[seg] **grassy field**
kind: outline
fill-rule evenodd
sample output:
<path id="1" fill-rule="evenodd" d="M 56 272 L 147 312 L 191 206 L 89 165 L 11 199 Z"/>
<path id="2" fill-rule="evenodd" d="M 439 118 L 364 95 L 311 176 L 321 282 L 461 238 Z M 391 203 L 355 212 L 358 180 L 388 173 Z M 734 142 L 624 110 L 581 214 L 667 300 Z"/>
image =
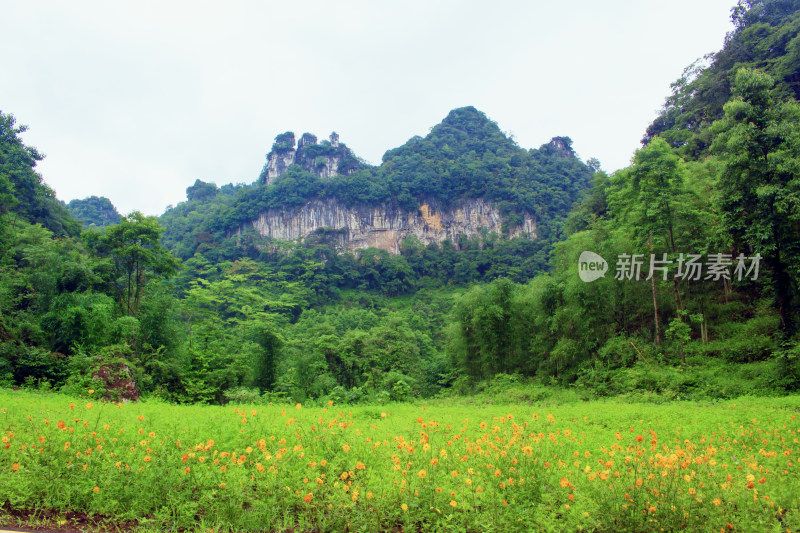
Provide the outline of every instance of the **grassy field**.
<path id="1" fill-rule="evenodd" d="M 658 405 L 601 401 L 530 405 L 475 404 L 453 401 L 368 407 L 280 405 L 178 406 L 151 402 L 117 405 L 93 399 L 0 390 L 0 523 L 13 524 L 16 510 L 81 511 L 143 530 L 238 531 L 692 531 L 796 531 L 800 526 L 800 455 L 798 409 L 800 397 L 750 398 L 707 404 L 680 402 Z"/>

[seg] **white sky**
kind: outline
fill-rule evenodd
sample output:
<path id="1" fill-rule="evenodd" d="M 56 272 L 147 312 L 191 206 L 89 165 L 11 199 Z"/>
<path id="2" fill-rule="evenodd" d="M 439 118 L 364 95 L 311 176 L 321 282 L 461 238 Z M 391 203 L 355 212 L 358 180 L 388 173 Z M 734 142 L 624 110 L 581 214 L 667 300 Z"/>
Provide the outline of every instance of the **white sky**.
<path id="1" fill-rule="evenodd" d="M 399 146 L 414 135 L 424 135 L 454 108 L 473 104 L 526 148 L 536 148 L 558 135 L 570 136 L 581 159 L 597 157 L 608 172 L 627 165 L 645 130 L 669 93 L 669 86 L 694 59 L 721 49 L 735 0 L 576 0 L 570 3 L 549 1 L 306 1 L 298 2 L 56 1 L 0 0 L 0 51 L 0 109 L 30 127 L 22 139 L 48 156 L 37 168 L 63 201 L 95 195 L 109 197 L 123 215 L 135 209 L 154 215 L 185 199 L 185 190 L 196 178 L 221 184 L 255 181 L 276 134 L 289 130 L 299 135 L 308 130 L 323 140 L 333 129 L 357 155 L 376 165 L 386 150 Z"/>

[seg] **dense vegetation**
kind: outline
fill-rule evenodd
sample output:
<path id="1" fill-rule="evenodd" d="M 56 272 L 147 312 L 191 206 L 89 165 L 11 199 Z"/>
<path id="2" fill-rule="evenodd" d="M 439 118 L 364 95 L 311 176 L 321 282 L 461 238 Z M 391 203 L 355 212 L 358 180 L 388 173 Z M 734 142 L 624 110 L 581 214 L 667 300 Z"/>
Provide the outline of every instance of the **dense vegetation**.
<path id="1" fill-rule="evenodd" d="M 85 199 L 73 199 L 67 204 L 67 208 L 72 217 L 81 222 L 84 227 L 103 227 L 120 223 L 121 216 L 108 198 L 104 197 L 91 196 Z"/>
<path id="2" fill-rule="evenodd" d="M 85 532 L 88 525 L 106 526 L 102 530 L 229 532 L 347 531 L 490 532 L 527 531 L 794 531 L 800 526 L 797 433 L 797 396 L 765 399 L 750 398 L 700 406 L 684 402 L 658 406 L 609 400 L 527 404 L 516 405 L 501 394 L 492 396 L 493 404 L 451 400 L 378 406 L 296 405 L 175 406 L 156 402 L 109 404 L 86 398 L 0 391 L 3 419 L 11 430 L 0 433 L 0 485 L 8 505 L 0 508 L 0 523 L 22 518 L 24 526 L 73 526 Z M 24 513 L 17 509 L 56 510 L 56 514 Z"/>
<path id="3" fill-rule="evenodd" d="M 34 171 L 39 152 L 22 144 L 12 115 L 1 115 L 0 178 L 0 384 L 97 390 L 112 397 L 124 382 L 129 392 L 184 402 L 268 401 L 283 397 L 298 401 L 387 401 L 475 391 L 498 379 L 518 384 L 527 380 L 577 387 L 597 395 L 652 393 L 666 397 L 722 397 L 748 392 L 781 393 L 800 387 L 798 335 L 800 232 L 800 108 L 793 92 L 799 64 L 791 58 L 799 17 L 793 2 L 742 2 L 734 12 L 735 27 L 722 50 L 678 82 L 629 167 L 609 176 L 595 162 L 581 163 L 565 136 L 534 150 L 521 149 L 484 115 L 470 106 L 454 110 L 427 134 L 386 153 L 380 166 L 369 167 L 355 160 L 347 171 L 325 180 L 297 163 L 270 184 L 218 186 L 198 180 L 187 189 L 187 200 L 157 219 L 133 213 L 109 225 L 117 211 L 100 197 L 70 203 L 70 210 L 88 226 L 83 232 Z M 330 231 L 322 230 L 301 243 L 269 242 L 247 225 L 266 209 L 290 209 L 316 198 L 334 198 L 347 205 L 381 205 L 414 210 L 424 200 L 449 205 L 465 198 L 485 198 L 499 205 L 507 228 L 514 228 L 526 213 L 537 219 L 540 235 L 535 240 L 489 234 L 426 246 L 409 238 L 396 256 L 381 250 L 341 251 Z M 601 255 L 610 265 L 607 275 L 588 284 L 578 276 L 578 259 L 585 250 Z M 624 255 L 641 257 L 641 276 L 617 276 Z M 301 146 L 312 163 L 335 148 L 325 142 Z M 685 275 L 694 254 L 705 269 L 699 279 Z M 295 145 L 288 132 L 277 137 L 273 152 Z"/>
<path id="4" fill-rule="evenodd" d="M 427 134 L 386 153 L 380 166 L 369 167 L 343 145 L 302 136 L 295 163 L 268 185 L 265 171 L 254 183 L 218 186 L 198 179 L 186 189 L 187 199 L 157 218 L 134 212 L 122 217 L 105 197 L 60 203 L 35 169 L 42 154 L 23 143 L 14 116 L 0 112 L 0 488 L 0 523 L 65 528 L 72 512 L 82 530 L 87 517 L 107 529 L 229 531 L 491 531 L 796 530 L 800 525 L 797 395 L 800 376 L 800 0 L 740 0 L 732 15 L 735 26 L 721 51 L 687 68 L 627 168 L 608 176 L 596 161 L 581 163 L 566 136 L 531 151 L 520 148 L 481 112 L 469 107 L 454 110 Z M 312 200 L 331 198 L 346 205 L 416 210 L 424 201 L 446 206 L 481 197 L 498 205 L 508 231 L 530 216 L 538 222 L 536 239 L 488 233 L 429 246 L 409 237 L 396 255 L 373 248 L 352 252 L 338 248 L 336 231 L 321 229 L 300 243 L 261 238 L 249 223 L 266 209 L 291 210 Z M 294 150 L 293 132 L 278 135 L 272 152 Z M 319 177 L 331 156 L 341 157 L 338 176 Z"/>
<path id="5" fill-rule="evenodd" d="M 331 197 L 348 206 L 363 204 L 393 206 L 414 211 L 423 200 L 435 200 L 446 206 L 462 198 L 485 198 L 496 202 L 510 229 L 520 224 L 525 213 L 532 214 L 544 229 L 543 242 L 551 243 L 557 236 L 557 224 L 567 213 L 581 191 L 589 186 L 593 170 L 574 156 L 569 138 L 558 138 L 537 150 L 524 150 L 503 134 L 496 124 L 473 107 L 455 109 L 424 138 L 414 137 L 401 147 L 387 152 L 380 166 L 353 170 L 324 179 L 298 165 L 293 165 L 270 186 L 250 185 L 226 186 L 216 190 L 213 185 L 197 182 L 187 192 L 188 201 L 169 210 L 160 218 L 166 229 L 164 243 L 180 258 L 186 260 L 198 252 L 211 261 L 237 259 L 244 256 L 257 259 L 256 245 L 262 242 L 246 232 L 235 241 L 229 238 L 230 234 L 246 226 L 266 210 L 273 208 L 286 209 L 302 205 L 311 199 Z M 282 146 L 285 137 L 292 134 L 288 132 L 277 137 L 275 146 Z M 329 145 L 308 145 L 299 150 L 324 149 Z M 203 195 L 193 194 L 198 185 L 205 187 Z"/>

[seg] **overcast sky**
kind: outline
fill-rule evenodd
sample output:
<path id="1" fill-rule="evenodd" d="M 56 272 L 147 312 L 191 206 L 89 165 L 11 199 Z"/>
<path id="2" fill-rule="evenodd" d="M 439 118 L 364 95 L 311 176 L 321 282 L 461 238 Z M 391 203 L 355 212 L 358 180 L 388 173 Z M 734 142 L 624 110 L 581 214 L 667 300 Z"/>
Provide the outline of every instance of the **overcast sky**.
<path id="1" fill-rule="evenodd" d="M 276 134 L 289 130 L 325 138 L 333 129 L 358 156 L 377 165 L 386 150 L 399 146 L 414 135 L 424 135 L 453 108 L 470 105 L 482 110 L 524 148 L 537 148 L 554 136 L 570 136 L 581 159 L 598 158 L 606 171 L 627 166 L 645 130 L 669 93 L 669 86 L 693 60 L 722 47 L 734 0 L 576 0 L 570 3 L 549 1 L 408 1 L 154 2 L 0 1 L 0 51 L 0 109 L 30 127 L 22 139 L 48 156 L 37 168 L 62 201 L 94 195 L 109 197 L 123 215 L 135 209 L 155 215 L 185 199 L 185 190 L 196 178 L 221 184 L 255 181 Z"/>

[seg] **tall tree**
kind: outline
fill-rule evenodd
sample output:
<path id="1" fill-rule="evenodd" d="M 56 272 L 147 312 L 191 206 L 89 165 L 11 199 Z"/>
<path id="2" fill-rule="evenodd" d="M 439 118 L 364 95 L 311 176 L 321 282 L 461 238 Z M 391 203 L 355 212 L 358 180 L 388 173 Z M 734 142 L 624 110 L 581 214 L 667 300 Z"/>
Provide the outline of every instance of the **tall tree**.
<path id="1" fill-rule="evenodd" d="M 55 193 L 42 181 L 42 177 L 35 171 L 35 165 L 45 157 L 34 148 L 25 145 L 20 137 L 28 128 L 23 125 L 17 126 L 15 117 L 10 114 L 5 114 L 0 111 L 0 212 L 10 210 L 22 216 L 32 223 L 39 223 L 60 236 L 80 234 L 80 224 L 72 218 L 65 208 L 55 197 Z"/>
<path id="2" fill-rule="evenodd" d="M 134 212 L 122 218 L 119 224 L 107 228 L 104 234 L 100 235 L 95 244 L 99 253 L 111 257 L 115 266 L 115 276 L 114 283 L 118 298 L 124 312 L 131 316 L 137 316 L 143 291 L 150 277 L 168 277 L 175 273 L 179 267 L 179 262 L 159 241 L 163 230 L 155 217 L 148 217 L 139 212 Z"/>
<path id="3" fill-rule="evenodd" d="M 656 137 L 645 147 L 637 151 L 632 166 L 615 175 L 613 179 L 614 189 L 608 200 L 622 220 L 630 224 L 634 237 L 639 245 L 646 244 L 650 252 L 658 259 L 660 253 L 676 253 L 676 233 L 678 220 L 684 215 L 689 193 L 684 182 L 682 162 L 665 140 Z M 651 272 L 651 279 L 654 313 L 654 323 L 656 344 L 660 344 L 660 335 L 656 280 L 656 273 Z M 680 310 L 680 298 L 676 279 L 673 276 L 673 292 L 676 308 Z"/>
<path id="4" fill-rule="evenodd" d="M 787 338 L 797 331 L 798 324 L 793 311 L 797 294 L 800 269 L 796 261 L 800 254 L 800 104 L 793 100 L 782 102 L 776 99 L 772 90 L 774 81 L 769 75 L 749 69 L 741 69 L 736 73 L 732 99 L 724 106 L 724 117 L 711 127 L 716 137 L 711 149 L 726 163 L 718 184 L 722 227 L 731 235 L 734 246 L 741 251 L 760 254 L 771 271 L 776 303 L 781 319 L 781 328 Z"/>

